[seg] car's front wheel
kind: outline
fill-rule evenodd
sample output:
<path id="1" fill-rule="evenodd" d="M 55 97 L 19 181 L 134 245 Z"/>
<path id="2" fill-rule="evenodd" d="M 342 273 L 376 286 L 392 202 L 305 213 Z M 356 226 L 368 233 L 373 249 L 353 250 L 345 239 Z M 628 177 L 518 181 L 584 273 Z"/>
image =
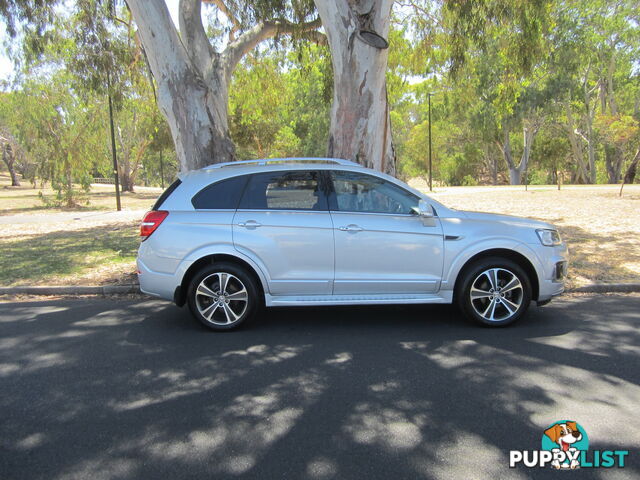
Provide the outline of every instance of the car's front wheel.
<path id="1" fill-rule="evenodd" d="M 188 304 L 193 315 L 203 324 L 212 330 L 230 330 L 238 327 L 253 315 L 259 306 L 259 293 L 255 280 L 243 268 L 231 263 L 221 262 L 207 267 L 199 271 L 190 282 L 188 293 Z"/>
<path id="2" fill-rule="evenodd" d="M 479 260 L 464 271 L 455 293 L 457 304 L 467 317 L 484 325 L 493 326 L 505 326 L 518 320 L 525 314 L 529 306 L 532 294 L 531 283 L 526 273 L 519 265 L 512 261 L 504 258 L 493 257 Z"/>

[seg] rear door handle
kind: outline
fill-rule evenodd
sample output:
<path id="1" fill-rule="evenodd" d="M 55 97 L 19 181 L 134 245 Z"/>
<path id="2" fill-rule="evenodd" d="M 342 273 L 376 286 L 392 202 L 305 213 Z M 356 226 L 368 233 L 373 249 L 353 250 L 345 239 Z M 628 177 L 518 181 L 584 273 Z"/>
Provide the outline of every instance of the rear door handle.
<path id="1" fill-rule="evenodd" d="M 364 229 L 359 226 L 354 224 L 349 224 L 351 225 L 337 227 L 340 231 L 355 232 L 359 232 L 363 230 Z"/>
<path id="2" fill-rule="evenodd" d="M 254 220 L 249 220 L 245 222 L 240 222 L 239 221 L 238 226 L 248 228 L 253 228 L 260 227 L 262 224 Z"/>

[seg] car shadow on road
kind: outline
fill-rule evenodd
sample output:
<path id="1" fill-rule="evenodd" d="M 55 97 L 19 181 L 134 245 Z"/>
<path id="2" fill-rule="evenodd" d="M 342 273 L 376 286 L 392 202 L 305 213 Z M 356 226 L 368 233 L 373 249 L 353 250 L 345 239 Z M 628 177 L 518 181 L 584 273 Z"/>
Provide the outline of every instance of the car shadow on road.
<path id="1" fill-rule="evenodd" d="M 209 476 L 225 478 L 522 478 L 534 475 L 528 470 L 507 468 L 509 449 L 538 449 L 544 427 L 564 417 L 578 419 L 601 449 L 637 448 L 635 410 L 639 393 L 638 354 L 640 314 L 618 296 L 576 296 L 542 308 L 533 307 L 529 315 L 511 328 L 489 329 L 468 324 L 451 306 L 409 306 L 272 309 L 242 330 L 222 334 L 209 332 L 190 318 L 187 311 L 160 301 L 65 301 L 16 303 L 0 305 L 0 377 L 4 389 L 0 404 L 3 414 L 0 466 L 12 478 L 38 478 L 115 476 L 119 478 Z M 597 470 L 584 470 L 580 476 L 598 478 Z M 535 469 L 536 479 L 556 473 Z M 637 474 L 637 467 L 631 464 L 624 473 Z M 630 431 L 621 434 L 620 424 Z"/>

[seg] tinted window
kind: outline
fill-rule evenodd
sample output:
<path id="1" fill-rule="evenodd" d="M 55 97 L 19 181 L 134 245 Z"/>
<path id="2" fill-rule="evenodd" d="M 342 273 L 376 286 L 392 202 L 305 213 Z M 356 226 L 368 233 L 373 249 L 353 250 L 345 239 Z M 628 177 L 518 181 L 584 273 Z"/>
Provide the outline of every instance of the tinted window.
<path id="1" fill-rule="evenodd" d="M 193 206 L 197 209 L 236 209 L 248 178 L 245 174 L 244 176 L 234 177 L 214 183 L 205 188 L 196 194 L 192 199 Z"/>
<path id="2" fill-rule="evenodd" d="M 419 198 L 407 191 L 392 183 L 377 177 L 356 172 L 341 172 L 331 172 L 331 177 L 334 189 L 332 205 L 332 209 L 340 211 L 395 214 L 412 214 L 414 208 L 418 206 Z"/>
<path id="3" fill-rule="evenodd" d="M 154 211 L 158 210 L 164 202 L 182 182 L 180 179 L 177 179 L 165 190 L 157 200 L 152 208 Z"/>
<path id="4" fill-rule="evenodd" d="M 246 188 L 239 208 L 247 209 L 276 209 L 299 210 L 327 210 L 326 196 L 321 186 L 320 176 L 319 172 L 309 171 L 298 171 L 294 172 L 276 172 L 252 175 Z"/>

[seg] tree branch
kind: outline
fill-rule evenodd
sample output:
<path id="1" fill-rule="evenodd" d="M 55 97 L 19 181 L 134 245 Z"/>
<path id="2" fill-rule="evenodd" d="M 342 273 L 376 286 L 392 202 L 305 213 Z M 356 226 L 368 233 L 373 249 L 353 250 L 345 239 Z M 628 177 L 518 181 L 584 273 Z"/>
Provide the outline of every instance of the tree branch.
<path id="1" fill-rule="evenodd" d="M 152 73 L 160 85 L 168 70 L 174 72 L 178 70 L 183 71 L 192 69 L 188 53 L 178 34 L 169 13 L 168 9 L 164 0 L 126 0 L 138 27 L 138 33 L 142 41 Z"/>
<path id="2" fill-rule="evenodd" d="M 310 41 L 318 45 L 324 45 L 324 46 L 328 45 L 328 40 L 325 34 L 321 32 L 316 30 L 308 31 L 300 34 L 301 37 Z"/>
<path id="3" fill-rule="evenodd" d="M 298 33 L 306 35 L 323 25 L 319 17 L 312 21 L 299 24 L 294 23 L 287 20 L 277 19 L 260 22 L 250 29 L 241 34 L 237 39 L 229 44 L 222 53 L 224 60 L 225 77 L 229 78 L 233 70 L 243 56 L 254 48 L 259 43 L 264 40 L 286 34 Z"/>
<path id="4" fill-rule="evenodd" d="M 184 45 L 194 64 L 202 75 L 206 76 L 207 70 L 212 63 L 212 59 L 216 53 L 210 43 L 203 26 L 201 16 L 201 0 L 180 0 L 179 7 L 179 24 L 180 34 Z"/>
<path id="5" fill-rule="evenodd" d="M 202 0 L 203 3 L 212 4 L 216 5 L 221 12 L 225 15 L 232 25 L 232 29 L 229 33 L 229 37 L 230 41 L 235 41 L 235 33 L 241 29 L 241 25 L 239 21 L 236 17 L 226 5 L 223 0 Z"/>

